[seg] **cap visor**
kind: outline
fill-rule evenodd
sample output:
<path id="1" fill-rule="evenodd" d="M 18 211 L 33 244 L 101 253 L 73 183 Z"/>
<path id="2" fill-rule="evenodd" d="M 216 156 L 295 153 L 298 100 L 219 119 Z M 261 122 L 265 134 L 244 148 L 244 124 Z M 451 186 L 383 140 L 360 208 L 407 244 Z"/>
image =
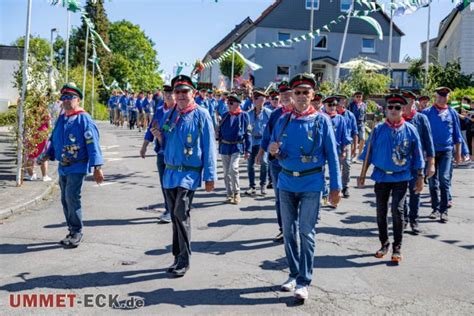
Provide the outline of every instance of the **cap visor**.
<path id="1" fill-rule="evenodd" d="M 192 90 L 194 89 L 187 85 L 178 85 L 174 87 L 174 90 Z"/>

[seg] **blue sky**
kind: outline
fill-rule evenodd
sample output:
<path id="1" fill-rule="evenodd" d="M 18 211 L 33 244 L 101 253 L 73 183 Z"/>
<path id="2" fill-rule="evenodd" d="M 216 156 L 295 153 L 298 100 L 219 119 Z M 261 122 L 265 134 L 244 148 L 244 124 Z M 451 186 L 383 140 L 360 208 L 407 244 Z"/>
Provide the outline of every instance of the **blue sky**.
<path id="1" fill-rule="evenodd" d="M 162 68 L 167 72 L 171 72 L 175 64 L 180 61 L 193 62 L 197 58 L 202 58 L 206 52 L 247 16 L 255 20 L 274 0 L 219 0 L 217 4 L 212 0 L 105 0 L 105 5 L 108 18 L 112 21 L 126 19 L 135 24 L 139 24 L 145 32 L 154 42 Z M 0 0 L 0 44 L 10 44 L 17 38 L 25 34 L 27 0 Z M 427 24 L 427 9 L 422 9 L 413 14 L 394 18 L 395 23 L 405 32 L 406 36 L 402 39 L 401 58 L 406 55 L 414 57 L 420 57 L 420 42 L 426 40 Z M 49 39 L 50 28 L 58 28 L 61 36 L 65 38 L 66 30 L 66 10 L 60 7 L 53 7 L 49 5 L 47 0 L 33 0 L 31 33 Z M 431 26 L 431 37 L 436 36 L 439 23 L 455 6 L 451 0 L 434 0 L 432 5 Z M 80 22 L 79 14 L 73 14 L 72 25 L 79 26 Z"/>

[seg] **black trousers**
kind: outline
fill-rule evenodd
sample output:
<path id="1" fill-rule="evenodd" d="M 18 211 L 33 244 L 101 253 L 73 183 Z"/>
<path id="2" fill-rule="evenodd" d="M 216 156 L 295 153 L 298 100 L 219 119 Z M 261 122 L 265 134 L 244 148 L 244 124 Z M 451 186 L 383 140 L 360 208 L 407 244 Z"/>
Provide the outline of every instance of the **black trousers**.
<path id="1" fill-rule="evenodd" d="M 171 215 L 173 235 L 172 244 L 172 251 L 173 255 L 177 261 L 179 267 L 187 266 L 190 264 L 191 248 L 190 242 L 191 240 L 191 233 L 190 214 L 193 198 L 195 191 L 185 189 L 181 187 L 170 189 L 165 189 L 165 197 L 167 205 Z"/>
<path id="2" fill-rule="evenodd" d="M 394 247 L 401 246 L 402 242 L 404 217 L 404 208 L 405 200 L 407 195 L 408 181 L 403 182 L 387 183 L 386 182 L 382 183 L 379 182 L 375 183 L 374 191 L 376 196 L 377 220 L 380 242 L 383 244 L 389 240 L 388 233 L 388 229 L 387 216 L 390 196 L 392 197 L 391 204 L 391 210 L 393 223 Z"/>

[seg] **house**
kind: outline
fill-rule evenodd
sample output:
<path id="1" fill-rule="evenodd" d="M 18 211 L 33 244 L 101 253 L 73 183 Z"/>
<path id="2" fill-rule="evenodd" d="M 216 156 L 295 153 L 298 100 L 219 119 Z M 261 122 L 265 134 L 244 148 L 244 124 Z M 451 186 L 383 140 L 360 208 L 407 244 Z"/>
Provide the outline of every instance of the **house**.
<path id="1" fill-rule="evenodd" d="M 21 47 L 0 45 L 0 112 L 4 112 L 7 111 L 9 105 L 16 104 L 19 97 L 19 90 L 13 86 L 14 71 L 19 70 L 21 57 L 23 50 Z"/>
<path id="2" fill-rule="evenodd" d="M 462 2 L 457 6 L 452 11 L 446 18 L 441 21 L 437 38 L 436 37 L 435 46 L 437 50 L 439 63 L 444 66 L 449 62 L 459 60 L 461 65 L 461 71 L 466 74 L 474 74 L 474 1 L 467 5 Z"/>
<path id="3" fill-rule="evenodd" d="M 345 25 L 345 20 L 335 24 L 331 24 L 330 32 L 321 28 L 348 11 L 352 0 L 277 0 L 264 11 L 259 18 L 254 21 L 247 17 L 205 55 L 203 62 L 209 62 L 231 47 L 232 43 L 249 44 L 279 42 L 309 33 L 311 6 L 314 1 L 314 29 L 321 29 L 320 36 L 315 36 L 312 54 L 312 72 L 319 81 L 334 79 L 336 66 L 338 61 Z M 308 61 L 310 40 L 293 43 L 287 43 L 283 47 L 247 48 L 241 47 L 240 52 L 245 58 L 264 67 L 253 73 L 256 87 L 264 87 L 269 83 L 289 78 L 298 73 L 308 71 Z M 384 62 L 388 61 L 390 18 L 382 11 L 368 13 L 373 18 L 381 25 L 384 37 L 383 41 L 379 40 L 375 31 L 367 22 L 354 18 L 350 21 L 342 63 L 359 56 L 368 57 Z M 202 72 L 200 81 L 212 82 L 216 87 L 222 79 L 218 62 Z M 393 31 L 392 62 L 399 62 L 401 37 L 405 34 L 394 24 Z M 355 10 L 367 10 L 367 6 L 355 2 Z M 250 73 L 249 68 L 244 73 Z"/>

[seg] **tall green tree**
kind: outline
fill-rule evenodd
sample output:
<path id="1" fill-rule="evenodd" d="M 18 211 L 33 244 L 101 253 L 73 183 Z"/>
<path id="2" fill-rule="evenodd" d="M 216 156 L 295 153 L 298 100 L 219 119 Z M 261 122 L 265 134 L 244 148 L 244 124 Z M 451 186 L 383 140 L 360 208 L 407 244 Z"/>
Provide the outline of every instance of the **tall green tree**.
<path id="1" fill-rule="evenodd" d="M 115 79 L 123 88 L 127 82 L 131 84 L 134 90 L 154 90 L 157 86 L 162 85 L 162 78 L 158 72 L 159 64 L 157 57 L 157 53 L 153 47 L 155 45 L 151 39 L 147 37 L 143 30 L 137 25 L 135 25 L 128 21 L 122 20 L 111 24 L 109 33 L 110 47 L 113 52 L 111 59 L 113 66 L 109 71 L 107 80 L 110 82 Z"/>
<path id="2" fill-rule="evenodd" d="M 220 64 L 220 69 L 222 74 L 228 78 L 231 79 L 232 75 L 232 54 L 230 54 L 230 55 L 223 59 L 221 63 Z M 237 77 L 242 75 L 244 71 L 245 66 L 245 62 L 243 61 L 241 57 L 236 54 L 234 56 L 234 77 Z"/>

